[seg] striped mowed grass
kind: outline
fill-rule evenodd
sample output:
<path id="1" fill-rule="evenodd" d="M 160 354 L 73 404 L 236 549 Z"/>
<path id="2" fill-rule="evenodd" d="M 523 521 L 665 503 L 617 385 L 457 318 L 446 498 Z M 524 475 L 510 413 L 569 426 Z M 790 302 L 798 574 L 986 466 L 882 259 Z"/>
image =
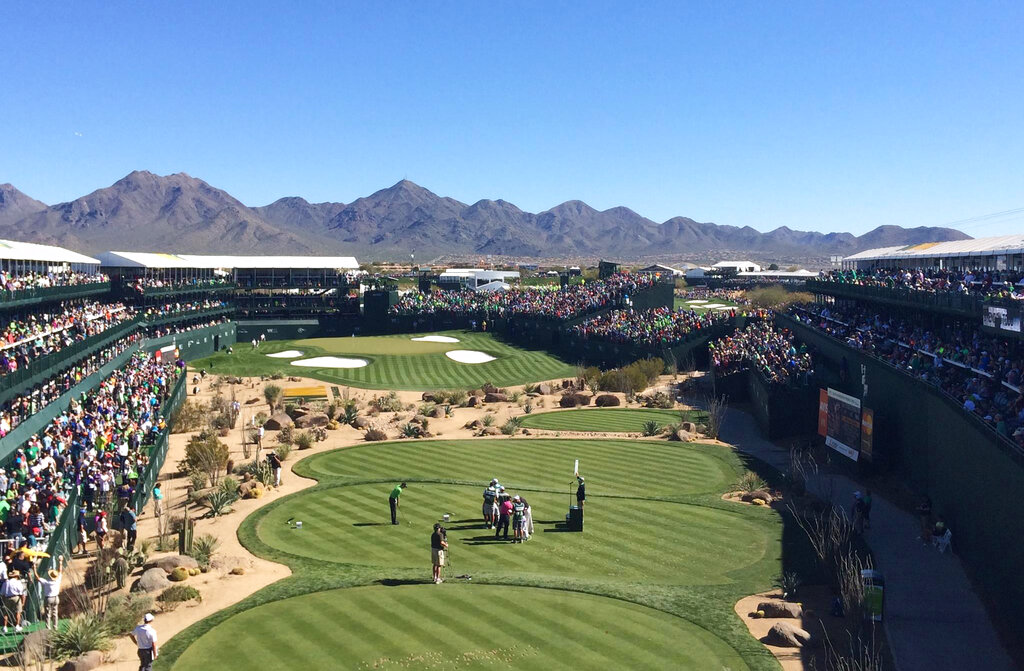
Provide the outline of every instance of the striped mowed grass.
<path id="1" fill-rule="evenodd" d="M 780 569 L 781 523 L 774 511 L 721 500 L 741 471 L 737 457 L 722 446 L 648 441 L 501 438 L 492 440 L 408 441 L 363 445 L 315 455 L 296 464 L 295 471 L 321 480 L 317 486 L 269 503 L 242 522 L 238 538 L 255 554 L 290 565 L 294 575 L 183 631 L 162 648 L 158 669 L 244 668 L 249 665 L 290 669 L 488 669 L 499 665 L 519 669 L 663 668 L 680 669 L 778 669 L 775 659 L 748 633 L 731 608 L 740 597 L 767 589 Z M 481 520 L 482 487 L 496 476 L 511 490 L 526 495 L 534 509 L 535 534 L 525 545 L 497 541 Z M 451 513 L 448 536 L 452 551 L 445 584 L 429 584 L 429 535 L 434 522 Z M 561 524 L 573 494 L 569 482 L 576 457 L 589 485 L 584 534 L 565 532 Z M 400 478 L 411 482 L 402 496 L 401 525 L 390 525 L 387 495 Z"/>
<path id="2" fill-rule="evenodd" d="M 320 338 L 269 342 L 257 349 L 238 347 L 233 354 L 219 353 L 192 364 L 229 375 L 256 376 L 277 374 L 309 376 L 326 382 L 372 389 L 429 390 L 450 388 L 471 389 L 488 382 L 498 386 L 510 386 L 575 375 L 575 367 L 542 350 L 528 350 L 507 344 L 487 333 L 464 331 L 450 331 L 436 334 L 458 338 L 456 343 L 425 342 L 411 340 L 423 334 L 404 334 L 347 338 Z M 293 367 L 291 362 L 320 356 L 334 356 L 360 358 L 369 361 L 363 368 Z M 495 357 L 494 361 L 478 364 L 458 363 L 444 354 L 454 350 L 480 351 Z M 303 356 L 290 359 L 271 358 L 266 355 L 287 350 L 299 350 Z"/>
<path id="3" fill-rule="evenodd" d="M 701 627 L 666 613 L 616 599 L 564 591 L 489 585 L 405 585 L 389 587 L 376 586 L 324 591 L 272 602 L 243 612 L 231 619 L 231 636 L 215 628 L 187 649 L 174 668 L 183 670 L 288 668 L 293 669 L 485 669 L 502 668 L 577 671 L 581 669 L 747 669 L 745 661 L 724 642 Z"/>
<path id="4" fill-rule="evenodd" d="M 558 431 L 597 432 L 641 432 L 646 422 L 653 421 L 662 427 L 686 421 L 697 423 L 706 421 L 706 413 L 699 411 L 684 411 L 647 408 L 601 408 L 584 408 L 532 414 L 523 417 L 522 427 Z"/>
<path id="5" fill-rule="evenodd" d="M 588 481 L 588 495 L 647 497 L 671 499 L 695 494 L 722 491 L 736 478 L 735 469 L 723 448 L 711 445 L 674 443 L 662 441 L 545 439 L 510 438 L 493 440 L 438 440 L 404 441 L 362 445 L 312 456 L 295 465 L 295 473 L 320 480 L 359 482 L 372 481 L 425 481 L 482 485 L 496 476 L 507 488 L 564 493 L 573 477 L 574 460 L 579 459 L 581 472 Z"/>

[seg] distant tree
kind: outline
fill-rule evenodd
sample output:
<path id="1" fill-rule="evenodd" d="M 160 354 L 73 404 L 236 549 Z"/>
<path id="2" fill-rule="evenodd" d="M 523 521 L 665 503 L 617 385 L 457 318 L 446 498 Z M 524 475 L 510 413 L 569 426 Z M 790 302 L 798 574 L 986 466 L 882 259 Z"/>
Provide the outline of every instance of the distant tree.
<path id="1" fill-rule="evenodd" d="M 771 271 L 775 271 L 779 270 L 779 268 L 778 264 L 774 263 L 773 263 L 769 265 L 768 270 Z"/>

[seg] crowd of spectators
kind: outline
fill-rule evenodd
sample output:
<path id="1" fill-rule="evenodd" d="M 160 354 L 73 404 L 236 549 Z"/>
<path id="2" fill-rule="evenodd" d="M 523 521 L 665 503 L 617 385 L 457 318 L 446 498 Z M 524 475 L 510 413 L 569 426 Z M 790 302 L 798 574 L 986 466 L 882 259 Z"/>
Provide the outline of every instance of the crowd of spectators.
<path id="1" fill-rule="evenodd" d="M 132 288 L 140 294 L 145 294 L 147 290 L 162 289 L 172 290 L 191 289 L 203 289 L 225 285 L 233 280 L 224 277 L 210 278 L 189 278 L 167 279 L 148 277 L 137 277 L 131 283 Z"/>
<path id="2" fill-rule="evenodd" d="M 667 308 L 657 308 L 640 312 L 632 309 L 614 310 L 576 325 L 570 330 L 573 335 L 586 339 L 596 339 L 619 343 L 626 343 L 649 347 L 672 347 L 686 341 L 692 334 L 722 323 L 735 316 L 735 310 L 729 312 L 709 311 L 698 313 L 691 309 L 671 310 Z"/>
<path id="3" fill-rule="evenodd" d="M 135 311 L 121 303 L 83 302 L 79 303 L 67 302 L 58 305 L 50 311 L 0 320 L 0 337 L 3 343 L 0 347 L 0 376 L 15 372 L 26 367 L 33 361 L 75 344 L 135 317 Z"/>
<path id="4" fill-rule="evenodd" d="M 29 391 L 24 392 L 4 402 L 0 410 L 0 438 L 4 437 L 24 420 L 38 412 L 64 394 L 118 355 L 135 345 L 141 337 L 136 331 L 129 335 L 81 360 L 66 367 Z"/>
<path id="5" fill-rule="evenodd" d="M 148 306 L 144 310 L 143 315 L 146 320 L 149 321 L 179 314 L 185 314 L 191 312 L 197 312 L 228 307 L 228 303 L 222 300 L 212 299 L 206 299 L 200 301 L 178 302 Z"/>
<path id="6" fill-rule="evenodd" d="M 790 314 L 803 323 L 842 341 L 849 346 L 876 357 L 938 388 L 956 399 L 967 411 L 977 414 L 1002 435 L 1011 436 L 1024 447 L 1024 396 L 1021 392 L 1024 381 L 1024 356 L 1013 341 L 983 333 L 979 324 L 961 322 L 936 328 L 914 322 L 900 313 L 873 306 L 838 307 L 830 304 L 806 304 L 791 307 Z"/>
<path id="7" fill-rule="evenodd" d="M 654 285 L 657 280 L 652 274 L 619 274 L 603 279 L 562 288 L 548 287 L 516 287 L 496 292 L 456 291 L 435 291 L 428 294 L 412 292 L 403 296 L 390 310 L 393 315 L 416 315 L 445 313 L 462 315 L 486 312 L 499 316 L 523 315 L 559 319 L 570 319 L 599 309 L 619 305 L 625 298 Z"/>
<path id="8" fill-rule="evenodd" d="M 750 303 L 746 296 L 746 291 L 730 288 L 718 287 L 713 289 L 706 287 L 692 287 L 682 291 L 677 291 L 675 295 L 684 300 L 704 300 L 710 303 L 720 302 L 725 303 L 731 303 L 743 306 L 749 305 Z"/>
<path id="9" fill-rule="evenodd" d="M 0 269 L 0 286 L 7 292 L 62 286 L 69 286 L 109 282 L 109 277 L 102 273 L 90 273 L 67 270 L 50 272 L 24 271 L 18 271 L 11 269 Z"/>
<path id="10" fill-rule="evenodd" d="M 227 315 L 194 322 L 188 321 L 181 323 L 176 323 L 150 327 L 146 328 L 144 332 L 146 337 L 151 338 L 157 338 L 174 334 L 181 334 L 200 329 L 225 323 L 231 320 Z"/>
<path id="11" fill-rule="evenodd" d="M 979 295 L 988 298 L 1024 299 L 1024 287 L 1016 285 L 1021 281 L 1021 273 L 1005 271 L 991 271 L 980 269 L 957 270 L 934 268 L 925 269 L 880 268 L 871 270 L 841 270 L 821 271 L 819 280 L 839 283 L 937 293 L 944 292 Z"/>
<path id="12" fill-rule="evenodd" d="M 804 344 L 798 344 L 793 334 L 789 330 L 776 328 L 770 320 L 750 322 L 744 329 L 709 344 L 709 352 L 716 375 L 724 376 L 745 370 L 757 370 L 769 383 L 783 385 L 808 385 L 814 373 L 812 356 Z"/>

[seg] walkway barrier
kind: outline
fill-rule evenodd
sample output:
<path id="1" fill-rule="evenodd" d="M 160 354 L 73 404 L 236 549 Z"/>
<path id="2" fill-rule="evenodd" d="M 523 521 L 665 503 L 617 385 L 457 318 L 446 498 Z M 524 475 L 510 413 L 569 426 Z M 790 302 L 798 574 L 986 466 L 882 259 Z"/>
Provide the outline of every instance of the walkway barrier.
<path id="1" fill-rule="evenodd" d="M 0 290 L 0 309 L 7 309 L 49 301 L 66 300 L 88 296 L 109 293 L 111 286 L 110 282 L 99 282 L 87 284 L 36 288 L 12 291 Z"/>
<path id="2" fill-rule="evenodd" d="M 1013 300 L 949 291 L 928 291 L 916 290 L 900 287 L 883 287 L 822 280 L 807 280 L 805 289 L 814 293 L 870 302 L 883 303 L 903 307 L 909 307 L 954 315 L 981 319 L 986 306 L 1020 308 L 1022 302 Z"/>
<path id="3" fill-rule="evenodd" d="M 168 422 L 168 426 L 160 435 L 150 449 L 146 468 L 141 472 L 130 503 L 136 513 L 140 513 L 148 501 L 165 461 L 172 427 L 170 423 L 174 414 L 184 401 L 186 394 L 187 374 L 183 373 L 174 386 L 169 396 L 161 405 L 161 412 Z"/>

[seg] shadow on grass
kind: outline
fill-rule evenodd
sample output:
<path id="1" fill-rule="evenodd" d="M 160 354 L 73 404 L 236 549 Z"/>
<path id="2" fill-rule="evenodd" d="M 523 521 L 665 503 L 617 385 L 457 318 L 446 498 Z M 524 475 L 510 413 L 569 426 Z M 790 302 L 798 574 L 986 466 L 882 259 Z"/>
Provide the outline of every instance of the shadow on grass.
<path id="1" fill-rule="evenodd" d="M 381 579 L 375 582 L 383 586 L 392 587 L 411 585 L 432 584 L 433 580 L 423 579 Z"/>
<path id="2" fill-rule="evenodd" d="M 390 523 L 382 522 L 362 522 L 360 523 L 353 523 L 352 526 L 357 527 L 382 526 L 386 526 L 391 524 Z"/>

